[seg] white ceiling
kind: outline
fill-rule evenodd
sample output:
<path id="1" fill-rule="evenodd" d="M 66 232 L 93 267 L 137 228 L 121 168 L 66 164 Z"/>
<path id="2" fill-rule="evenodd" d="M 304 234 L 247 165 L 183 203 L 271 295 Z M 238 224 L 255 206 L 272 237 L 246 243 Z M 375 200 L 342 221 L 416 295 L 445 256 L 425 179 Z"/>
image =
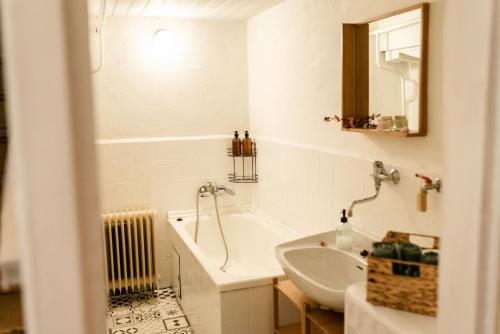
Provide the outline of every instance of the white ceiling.
<path id="1" fill-rule="evenodd" d="M 245 20 L 283 1 L 284 0 L 107 0 L 106 15 L 115 16 L 142 17 L 140 16 L 166 17 L 189 18 L 224 19 Z M 98 16 L 101 6 L 102 0 L 89 0 L 89 15 Z"/>

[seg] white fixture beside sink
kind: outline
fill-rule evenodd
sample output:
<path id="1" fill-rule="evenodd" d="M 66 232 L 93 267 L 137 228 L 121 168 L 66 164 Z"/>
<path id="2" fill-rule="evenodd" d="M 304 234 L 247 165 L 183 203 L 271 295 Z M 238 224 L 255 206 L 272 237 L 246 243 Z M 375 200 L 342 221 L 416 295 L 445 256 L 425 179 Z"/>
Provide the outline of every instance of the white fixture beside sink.
<path id="1" fill-rule="evenodd" d="M 364 282 L 366 278 L 366 259 L 360 255 L 361 250 L 370 249 L 372 240 L 356 232 L 353 233 L 353 249 L 348 251 L 340 250 L 335 247 L 335 230 L 299 239 L 278 245 L 276 249 L 276 256 L 288 278 L 309 297 L 322 305 L 342 312 L 344 308 L 344 297 L 347 287 L 355 283 Z"/>

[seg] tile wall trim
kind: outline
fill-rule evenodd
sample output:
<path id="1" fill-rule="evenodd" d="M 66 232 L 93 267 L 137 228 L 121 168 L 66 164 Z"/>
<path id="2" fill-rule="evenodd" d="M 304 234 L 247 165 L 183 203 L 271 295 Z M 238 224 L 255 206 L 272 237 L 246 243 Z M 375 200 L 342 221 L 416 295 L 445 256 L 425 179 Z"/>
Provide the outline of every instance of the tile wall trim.
<path id="1" fill-rule="evenodd" d="M 343 150 L 328 148 L 330 147 L 309 144 L 298 142 L 290 141 L 278 138 L 263 136 L 255 136 L 256 140 L 261 141 L 282 145 L 290 147 L 298 148 L 320 152 L 325 153 L 347 157 L 357 159 L 367 160 L 374 161 L 381 158 L 378 157 L 366 155 L 361 154 Z M 406 168 L 416 170 L 424 170 L 428 173 L 431 173 L 439 175 L 443 174 L 443 169 L 436 166 L 425 166 L 417 164 L 407 164 L 396 162 L 384 160 L 384 163 L 386 163 L 392 167 Z"/>
<path id="2" fill-rule="evenodd" d="M 226 139 L 230 139 L 233 137 L 230 135 L 206 135 L 202 136 L 176 136 L 154 137 L 138 137 L 126 138 L 104 139 L 96 139 L 95 143 L 99 145 L 114 144 L 142 143 L 168 142 L 181 141 L 211 140 Z"/>

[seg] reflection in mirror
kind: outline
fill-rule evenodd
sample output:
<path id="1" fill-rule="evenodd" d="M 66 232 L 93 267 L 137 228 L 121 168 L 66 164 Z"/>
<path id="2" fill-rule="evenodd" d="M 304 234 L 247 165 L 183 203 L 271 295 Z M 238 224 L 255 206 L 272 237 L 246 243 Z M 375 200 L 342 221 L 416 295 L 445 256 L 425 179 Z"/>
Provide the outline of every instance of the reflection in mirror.
<path id="1" fill-rule="evenodd" d="M 394 11 L 361 23 L 344 23 L 342 30 L 342 117 L 337 117 L 344 131 L 399 137 L 425 136 L 427 132 L 427 88 L 429 3 L 422 3 L 407 8 Z"/>
<path id="2" fill-rule="evenodd" d="M 421 55 L 421 26 L 422 12 L 420 8 L 369 23 L 369 109 L 371 114 L 381 114 L 377 121 L 379 130 L 392 131 L 404 130 L 406 128 L 411 132 L 419 132 L 419 90 Z"/>

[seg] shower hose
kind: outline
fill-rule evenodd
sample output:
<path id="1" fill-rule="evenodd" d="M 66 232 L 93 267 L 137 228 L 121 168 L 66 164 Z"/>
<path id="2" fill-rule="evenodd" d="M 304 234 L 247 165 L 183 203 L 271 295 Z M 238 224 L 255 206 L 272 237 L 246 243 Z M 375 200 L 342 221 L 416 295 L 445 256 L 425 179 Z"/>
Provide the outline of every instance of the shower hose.
<path id="1" fill-rule="evenodd" d="M 219 269 L 223 271 L 225 271 L 225 266 L 227 265 L 228 261 L 228 249 L 227 244 L 223 230 L 221 225 L 221 221 L 218 206 L 217 196 L 218 195 L 214 194 L 214 200 L 217 219 L 219 229 L 222 239 L 224 245 L 225 253 L 225 260 L 223 264 Z M 196 216 L 195 239 L 194 237 L 195 243 L 197 243 L 198 236 L 199 216 L 199 198 L 202 196 L 199 194 L 197 195 L 196 204 Z"/>

